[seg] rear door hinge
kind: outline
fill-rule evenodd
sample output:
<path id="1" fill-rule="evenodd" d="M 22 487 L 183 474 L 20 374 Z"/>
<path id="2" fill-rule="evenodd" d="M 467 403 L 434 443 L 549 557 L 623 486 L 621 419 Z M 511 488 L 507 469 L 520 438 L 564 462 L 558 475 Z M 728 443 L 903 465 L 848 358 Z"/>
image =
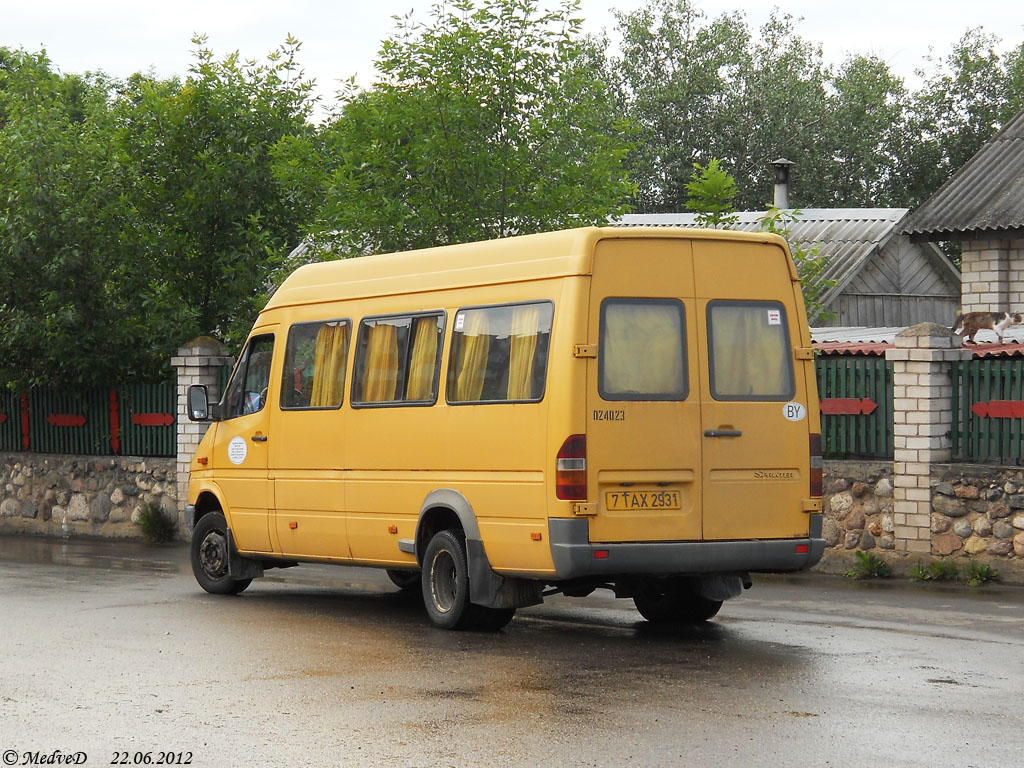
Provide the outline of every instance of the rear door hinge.
<path id="1" fill-rule="evenodd" d="M 802 511 L 806 513 L 817 513 L 822 511 L 822 499 L 819 497 L 815 498 L 806 498 L 802 500 Z"/>
<path id="2" fill-rule="evenodd" d="M 813 360 L 816 351 L 810 347 L 798 347 L 794 349 L 794 356 L 795 360 Z"/>
<path id="3" fill-rule="evenodd" d="M 597 505 L 593 502 L 577 502 L 572 505 L 572 511 L 574 515 L 581 516 L 592 516 L 597 514 Z"/>
<path id="4" fill-rule="evenodd" d="M 576 358 L 596 358 L 598 349 L 597 344 L 575 344 L 573 347 L 573 356 Z"/>

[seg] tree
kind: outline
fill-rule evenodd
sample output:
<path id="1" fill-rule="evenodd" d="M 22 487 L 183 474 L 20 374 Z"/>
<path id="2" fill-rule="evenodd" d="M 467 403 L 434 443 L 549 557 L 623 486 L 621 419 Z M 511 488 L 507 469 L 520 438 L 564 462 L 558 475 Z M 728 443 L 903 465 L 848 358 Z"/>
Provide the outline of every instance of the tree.
<path id="1" fill-rule="evenodd" d="M 263 306 L 274 271 L 300 239 L 300 225 L 307 214 L 273 174 L 272 149 L 285 138 L 310 134 L 311 82 L 304 79 L 295 58 L 301 44 L 291 37 L 263 63 L 241 60 L 236 52 L 218 61 L 200 36 L 196 38 L 196 59 L 185 82 L 134 76 L 127 84 L 117 106 L 126 154 L 138 173 L 133 202 L 145 226 L 138 234 L 138 266 L 149 274 L 148 294 L 153 306 L 163 313 L 172 335 L 161 344 L 161 355 L 199 334 L 211 334 L 233 343 L 245 337 L 258 310 Z"/>
<path id="2" fill-rule="evenodd" d="M 534 0 L 458 0 L 446 6 L 435 6 L 429 21 L 420 25 L 408 17 L 400 21 L 397 32 L 382 44 L 377 64 L 381 79 L 370 90 L 346 89 L 333 118 L 318 136 L 283 142 L 278 149 L 278 175 L 299 198 L 324 200 L 310 228 L 314 237 L 330 241 L 335 255 L 353 255 L 499 237 L 604 221 L 623 210 L 631 189 L 621 163 L 628 146 L 623 127 L 616 122 L 610 95 L 597 73 L 595 52 L 581 41 L 575 0 L 545 13 Z"/>
<path id="3" fill-rule="evenodd" d="M 733 177 L 720 168 L 720 161 L 714 157 L 705 167 L 695 163 L 691 181 L 685 186 L 689 197 L 686 204 L 687 209 L 694 212 L 697 223 L 702 227 L 727 229 L 736 223 L 735 207 L 733 202 L 737 194 L 736 184 Z"/>
<path id="4" fill-rule="evenodd" d="M 995 51 L 1000 39 L 977 28 L 967 31 L 945 58 L 928 57 L 933 71 L 919 71 L 925 82 L 912 98 L 908 127 L 910 138 L 904 148 L 904 174 L 901 180 L 904 199 L 913 206 L 922 202 L 964 164 L 1010 118 L 1024 106 L 1024 66 L 1021 62 L 1022 45 L 1004 59 Z"/>
<path id="5" fill-rule="evenodd" d="M 145 334 L 131 305 L 139 273 L 131 268 L 130 195 L 131 178 L 115 139 L 116 127 L 108 109 L 109 83 L 103 79 L 54 74 L 45 55 L 0 49 L 0 187 L 5 191 L 0 206 L 0 385 L 19 389 L 33 384 L 106 382 L 152 371 Z"/>

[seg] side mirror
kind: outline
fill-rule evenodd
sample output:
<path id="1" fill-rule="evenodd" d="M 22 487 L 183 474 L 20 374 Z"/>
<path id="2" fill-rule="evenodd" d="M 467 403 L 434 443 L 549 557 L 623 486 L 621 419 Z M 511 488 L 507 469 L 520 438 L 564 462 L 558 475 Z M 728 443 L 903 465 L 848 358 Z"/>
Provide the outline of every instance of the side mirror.
<path id="1" fill-rule="evenodd" d="M 205 385 L 190 385 L 188 392 L 188 414 L 191 421 L 205 421 L 210 418 L 208 396 Z"/>

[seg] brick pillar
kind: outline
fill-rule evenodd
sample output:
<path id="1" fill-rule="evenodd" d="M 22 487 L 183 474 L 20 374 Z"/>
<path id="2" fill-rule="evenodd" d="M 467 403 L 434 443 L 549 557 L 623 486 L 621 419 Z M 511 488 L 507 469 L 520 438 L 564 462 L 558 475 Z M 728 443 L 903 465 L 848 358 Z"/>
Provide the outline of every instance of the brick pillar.
<path id="1" fill-rule="evenodd" d="M 951 457 L 952 397 L 951 362 L 970 358 L 972 353 L 961 349 L 961 338 L 949 332 L 947 328 L 934 323 L 923 323 L 906 329 L 897 335 L 894 348 L 887 350 L 885 356 L 894 366 L 894 502 L 895 550 L 904 553 L 929 553 L 931 549 L 931 470 L 933 464 L 949 462 Z"/>
<path id="2" fill-rule="evenodd" d="M 220 396 L 218 381 L 219 372 L 222 367 L 233 363 L 233 358 L 227 354 L 224 345 L 209 336 L 203 336 L 178 349 L 177 354 L 171 361 L 177 372 L 177 481 L 179 522 L 183 523 L 183 513 L 188 497 L 188 475 L 191 462 L 196 449 L 209 425 L 199 422 L 193 422 L 189 419 L 187 407 L 187 395 L 190 384 L 205 384 L 212 402 L 217 402 Z"/>
<path id="3" fill-rule="evenodd" d="M 1011 312 L 1024 312 L 1024 238 L 1006 241 L 1008 266 L 1008 305 L 1002 309 Z"/>
<path id="4" fill-rule="evenodd" d="M 975 311 L 1017 311 L 1016 306 L 1010 308 L 1011 297 L 1020 295 L 1021 286 L 1013 287 L 1012 278 L 1020 275 L 1020 268 L 1011 269 L 1009 247 L 1011 241 L 991 240 L 963 241 L 961 270 L 962 278 L 962 309 L 964 313 Z"/>

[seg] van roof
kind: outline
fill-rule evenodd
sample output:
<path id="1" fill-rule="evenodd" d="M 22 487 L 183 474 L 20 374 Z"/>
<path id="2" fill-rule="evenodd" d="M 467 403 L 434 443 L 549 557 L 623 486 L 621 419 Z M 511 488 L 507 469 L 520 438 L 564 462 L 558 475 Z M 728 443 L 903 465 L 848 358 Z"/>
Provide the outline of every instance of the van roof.
<path id="1" fill-rule="evenodd" d="M 264 311 L 282 307 L 368 297 L 444 290 L 471 285 L 483 285 L 591 274 L 594 247 L 601 239 L 678 238 L 759 242 L 786 245 L 782 238 L 771 234 L 663 227 L 585 227 L 580 228 L 463 244 L 315 263 L 298 268 L 285 280 L 269 301 Z"/>

